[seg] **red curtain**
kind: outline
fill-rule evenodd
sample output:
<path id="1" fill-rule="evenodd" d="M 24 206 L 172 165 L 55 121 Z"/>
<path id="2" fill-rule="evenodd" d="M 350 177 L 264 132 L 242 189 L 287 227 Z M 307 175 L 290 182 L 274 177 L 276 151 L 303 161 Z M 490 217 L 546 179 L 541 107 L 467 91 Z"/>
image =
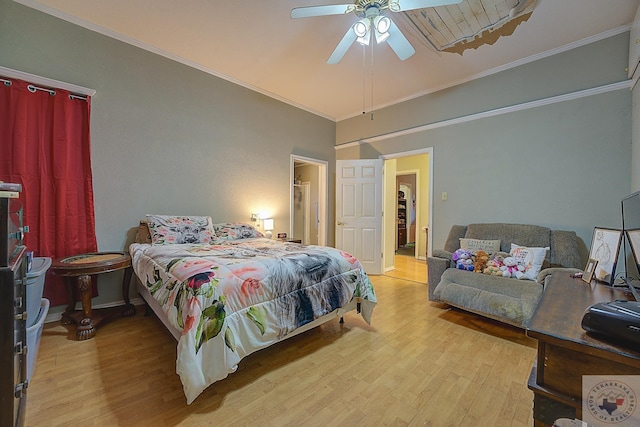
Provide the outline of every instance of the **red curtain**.
<path id="1" fill-rule="evenodd" d="M 23 242 L 36 257 L 50 257 L 54 259 L 97 250 L 90 152 L 90 98 L 79 99 L 66 90 L 46 91 L 25 81 L 4 78 L 0 85 L 0 181 L 22 184 L 23 222 L 30 229 Z M 45 284 L 44 296 L 50 300 L 52 306 L 68 303 L 67 292 L 60 279 L 49 272 Z"/>

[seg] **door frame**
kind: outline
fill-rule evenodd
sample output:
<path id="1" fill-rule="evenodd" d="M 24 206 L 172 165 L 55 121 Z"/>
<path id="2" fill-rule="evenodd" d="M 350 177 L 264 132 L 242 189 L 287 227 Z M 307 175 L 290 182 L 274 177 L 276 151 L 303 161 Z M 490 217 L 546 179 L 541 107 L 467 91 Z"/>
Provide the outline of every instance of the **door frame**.
<path id="1" fill-rule="evenodd" d="M 318 193 L 318 217 L 319 221 L 318 228 L 318 245 L 323 246 L 327 246 L 328 218 L 328 162 L 323 160 L 317 159 L 291 154 L 290 159 L 290 219 L 289 236 L 293 237 L 294 213 L 294 204 L 293 199 L 294 195 L 295 167 L 295 162 L 313 165 L 318 167 L 318 180 L 319 184 Z"/>
<path id="2" fill-rule="evenodd" d="M 422 236 L 421 231 L 424 226 L 431 228 L 433 223 L 433 172 L 434 158 L 433 147 L 428 147 L 428 148 L 382 155 L 379 156 L 383 161 L 424 154 L 429 154 L 428 174 L 429 178 L 428 191 L 428 222 L 426 225 L 420 224 L 420 229 L 416 223 L 416 236 Z M 427 235 L 427 256 L 431 255 L 432 251 L 432 240 L 433 232 L 429 232 Z M 385 224 L 383 220 L 383 240 L 387 232 Z M 384 259 L 388 255 L 383 250 L 383 266 L 384 264 Z M 384 197 L 392 197 L 391 195 L 385 193 L 383 188 Z M 397 198 L 397 194 L 396 194 L 392 196 Z"/>

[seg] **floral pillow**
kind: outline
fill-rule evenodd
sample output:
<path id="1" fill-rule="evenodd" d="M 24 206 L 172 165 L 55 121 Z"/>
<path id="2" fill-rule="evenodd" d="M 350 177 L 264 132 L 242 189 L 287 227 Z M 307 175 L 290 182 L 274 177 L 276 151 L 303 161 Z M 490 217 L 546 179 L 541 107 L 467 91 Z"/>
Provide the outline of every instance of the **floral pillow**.
<path id="1" fill-rule="evenodd" d="M 547 253 L 550 249 L 549 247 L 539 248 L 531 248 L 517 245 L 512 242 L 511 247 L 510 255 L 516 259 L 518 266 L 524 267 L 522 279 L 527 279 L 535 281 L 539 272 L 540 272 Z"/>
<path id="2" fill-rule="evenodd" d="M 265 236 L 251 225 L 244 223 L 220 223 L 213 226 L 218 239 L 227 240 L 234 240 L 250 238 L 259 238 Z"/>
<path id="3" fill-rule="evenodd" d="M 147 220 L 151 237 L 151 241 L 152 245 L 180 244 L 185 243 L 194 243 L 213 244 L 217 239 L 213 228 L 211 216 L 178 216 L 156 215 L 147 214 Z"/>

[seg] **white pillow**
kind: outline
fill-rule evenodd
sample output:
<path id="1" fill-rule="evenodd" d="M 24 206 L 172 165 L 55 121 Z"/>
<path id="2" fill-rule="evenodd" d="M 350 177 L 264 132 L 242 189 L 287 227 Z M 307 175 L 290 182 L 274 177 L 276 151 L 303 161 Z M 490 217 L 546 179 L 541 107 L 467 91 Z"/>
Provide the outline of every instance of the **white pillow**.
<path id="1" fill-rule="evenodd" d="M 541 269 L 547 253 L 550 249 L 549 247 L 537 247 L 531 248 L 522 246 L 512 243 L 511 248 L 510 255 L 516 259 L 518 265 L 524 267 L 522 279 L 526 279 L 535 281 Z"/>

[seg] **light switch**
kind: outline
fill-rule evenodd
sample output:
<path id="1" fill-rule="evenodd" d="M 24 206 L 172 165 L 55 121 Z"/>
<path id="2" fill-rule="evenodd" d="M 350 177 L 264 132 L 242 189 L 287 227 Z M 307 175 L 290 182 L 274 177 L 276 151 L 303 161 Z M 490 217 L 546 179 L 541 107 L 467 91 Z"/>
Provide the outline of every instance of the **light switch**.
<path id="1" fill-rule="evenodd" d="M 446 201 L 448 197 L 448 196 L 447 192 L 442 192 L 441 199 L 442 201 Z"/>

